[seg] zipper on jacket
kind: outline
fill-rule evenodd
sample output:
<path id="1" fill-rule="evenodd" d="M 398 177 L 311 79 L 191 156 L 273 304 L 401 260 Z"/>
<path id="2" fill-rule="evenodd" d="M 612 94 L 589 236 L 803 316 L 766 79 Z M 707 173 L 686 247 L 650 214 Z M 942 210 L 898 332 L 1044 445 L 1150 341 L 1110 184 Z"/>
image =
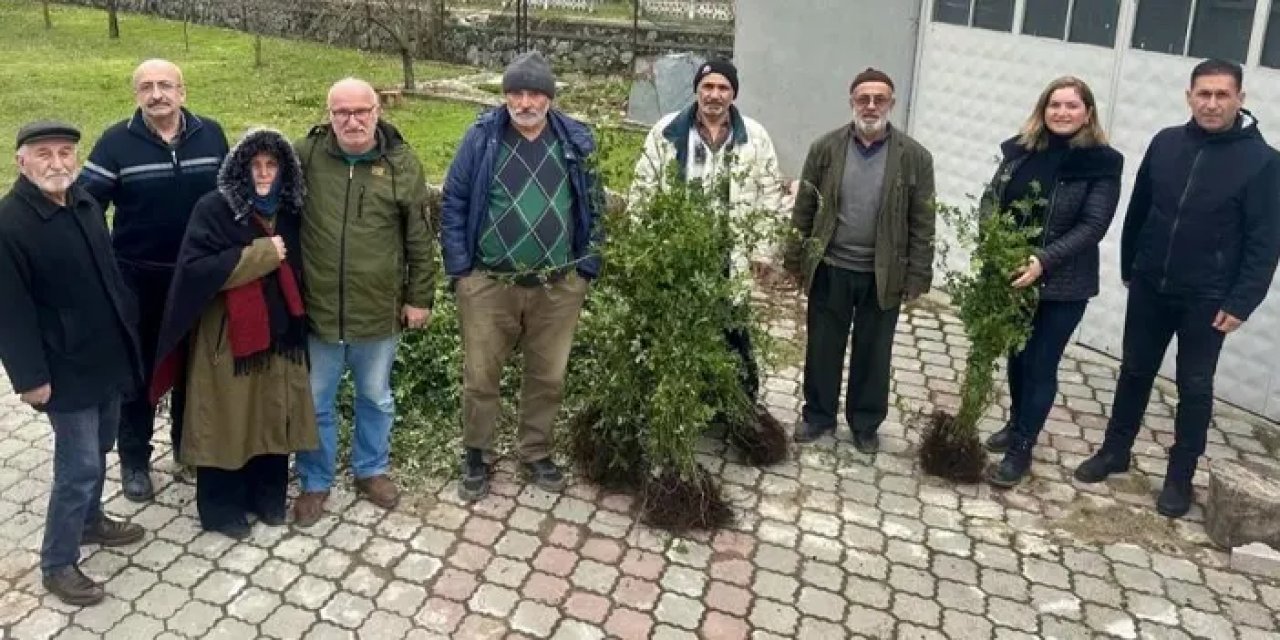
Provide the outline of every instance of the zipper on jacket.
<path id="1" fill-rule="evenodd" d="M 365 196 L 366 187 L 362 185 L 359 192 L 357 207 L 357 220 L 362 219 Z"/>
<path id="2" fill-rule="evenodd" d="M 340 238 L 338 274 L 338 335 L 339 343 L 345 343 L 345 269 L 346 247 L 350 193 L 352 184 L 354 180 L 354 171 L 355 165 L 349 165 L 348 181 L 344 197 L 344 203 L 342 223 Z"/>
<path id="3" fill-rule="evenodd" d="M 177 157 L 176 152 L 176 147 L 171 146 L 169 150 L 171 155 L 173 167 L 176 175 L 181 173 L 181 166 Z"/>
<path id="4" fill-rule="evenodd" d="M 1203 147 L 1196 152 L 1186 185 L 1179 199 L 1172 223 L 1166 250 L 1166 254 L 1162 270 L 1159 290 L 1163 293 L 1167 284 L 1168 276 L 1168 271 L 1177 230 L 1180 222 L 1180 217 L 1186 201 L 1193 185 L 1197 167 L 1203 153 Z"/>

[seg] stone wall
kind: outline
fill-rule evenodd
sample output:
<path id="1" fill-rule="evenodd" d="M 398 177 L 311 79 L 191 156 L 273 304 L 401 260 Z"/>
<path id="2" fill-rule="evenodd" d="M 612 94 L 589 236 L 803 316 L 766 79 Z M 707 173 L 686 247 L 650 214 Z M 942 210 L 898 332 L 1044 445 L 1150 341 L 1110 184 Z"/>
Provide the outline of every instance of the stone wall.
<path id="1" fill-rule="evenodd" d="M 641 24 L 637 33 L 630 24 L 587 18 L 532 18 L 529 22 L 530 46 L 548 54 L 558 69 L 598 74 L 628 71 L 635 56 L 684 51 L 729 57 L 734 49 L 732 28 L 722 21 L 688 26 Z M 284 37 L 307 39 L 334 45 L 393 52 L 389 39 L 365 20 L 363 4 L 340 0 L 282 0 L 274 2 L 227 0 L 118 0 L 120 11 L 155 15 L 180 21 L 188 11 L 191 22 Z M 449 62 L 492 68 L 501 68 L 517 52 L 516 23 L 511 15 L 467 11 L 463 8 L 448 15 L 446 33 L 434 58 Z M 104 0 L 67 0 L 63 3 L 102 7 Z"/>

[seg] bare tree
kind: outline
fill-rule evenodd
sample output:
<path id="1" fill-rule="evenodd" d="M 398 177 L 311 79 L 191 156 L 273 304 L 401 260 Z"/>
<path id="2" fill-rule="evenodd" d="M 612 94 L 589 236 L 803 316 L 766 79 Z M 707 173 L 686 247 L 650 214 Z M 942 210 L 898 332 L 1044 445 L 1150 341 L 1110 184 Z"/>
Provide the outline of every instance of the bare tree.
<path id="1" fill-rule="evenodd" d="M 184 51 L 190 52 L 189 23 L 190 25 L 192 14 L 192 0 L 184 0 L 183 5 L 183 20 L 182 24 L 183 30 Z"/>
<path id="2" fill-rule="evenodd" d="M 262 57 L 262 35 L 254 29 L 250 19 L 249 0 L 242 0 L 240 4 L 242 30 L 248 33 L 252 33 L 254 37 L 253 50 L 254 48 L 254 67 L 259 68 L 263 66 Z"/>
<path id="3" fill-rule="evenodd" d="M 369 23 L 390 38 L 395 49 L 401 57 L 404 89 L 411 90 L 415 88 L 414 58 L 435 53 L 438 49 L 439 37 L 443 34 L 444 14 L 444 0 L 364 0 L 366 16 Z"/>
<path id="4" fill-rule="evenodd" d="M 49 0 L 42 0 L 42 7 L 45 29 L 50 31 L 53 27 L 50 10 L 50 4 Z"/>
<path id="5" fill-rule="evenodd" d="M 118 0 L 107 0 L 106 6 L 108 14 L 108 33 L 110 39 L 119 39 L 120 35 L 119 24 L 117 9 Z"/>

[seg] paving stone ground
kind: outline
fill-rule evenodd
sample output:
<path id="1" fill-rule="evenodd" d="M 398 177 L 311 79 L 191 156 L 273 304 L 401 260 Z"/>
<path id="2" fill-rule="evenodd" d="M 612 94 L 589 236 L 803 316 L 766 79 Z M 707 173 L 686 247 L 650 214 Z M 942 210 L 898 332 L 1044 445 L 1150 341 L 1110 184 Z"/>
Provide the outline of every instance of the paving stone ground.
<path id="1" fill-rule="evenodd" d="M 114 453 L 107 483 L 108 511 L 147 527 L 144 542 L 122 549 L 85 548 L 85 571 L 106 583 L 108 600 L 85 610 L 64 606 L 40 587 L 38 552 L 52 469 L 52 442 L 47 421 L 19 403 L 4 380 L 0 383 L 0 637 L 7 638 L 522 638 L 1015 638 L 1198 638 L 1254 640 L 1280 637 L 1280 583 L 1231 570 L 1228 553 L 1208 547 L 1200 505 L 1184 521 L 1172 522 L 1151 515 L 1171 437 L 1174 392 L 1165 382 L 1156 390 L 1137 451 L 1137 472 L 1097 487 L 1073 483 L 1069 472 L 1101 439 L 1116 382 L 1116 361 L 1074 346 L 1063 363 L 1061 393 L 1037 451 L 1032 480 L 1005 494 L 980 486 L 953 486 L 921 475 L 914 458 L 920 431 L 903 420 L 917 409 L 956 403 L 965 343 L 955 317 L 923 306 L 903 315 L 893 362 L 895 407 L 883 429 L 883 452 L 873 457 L 856 453 L 846 431 L 795 451 L 788 462 L 763 470 L 746 466 L 714 438 L 703 441 L 701 461 L 719 477 L 739 516 L 730 530 L 675 538 L 638 524 L 631 499 L 576 482 L 558 496 L 521 484 L 506 466 L 497 476 L 492 497 L 472 507 L 457 503 L 453 484 L 389 514 L 341 489 L 330 499 L 327 515 L 311 530 L 258 527 L 245 543 L 201 532 L 196 519 L 193 484 L 174 470 L 166 444 L 156 451 L 158 498 L 150 505 L 131 504 L 120 495 Z M 1254 432 L 1258 418 L 1219 405 L 1207 455 L 1211 458 L 1262 458 L 1269 454 Z M 800 407 L 799 369 L 792 365 L 767 379 L 766 402 L 789 425 Z M 785 318 L 774 326 L 779 336 L 792 337 L 800 328 Z M 982 427 L 988 432 L 1001 425 L 1001 408 Z M 1195 478 L 1202 497 L 1207 476 Z"/>

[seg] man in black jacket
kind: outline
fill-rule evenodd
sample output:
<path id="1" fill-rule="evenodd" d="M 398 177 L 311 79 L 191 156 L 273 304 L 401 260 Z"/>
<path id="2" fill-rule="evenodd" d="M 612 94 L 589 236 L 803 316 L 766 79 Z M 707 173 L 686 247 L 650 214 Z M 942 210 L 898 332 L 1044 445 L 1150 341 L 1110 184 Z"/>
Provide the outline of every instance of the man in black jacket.
<path id="1" fill-rule="evenodd" d="M 47 413 L 54 432 L 54 474 L 41 553 L 44 587 L 70 605 L 91 605 L 103 600 L 103 589 L 77 568 L 81 544 L 126 545 L 144 537 L 141 526 L 114 521 L 104 514 L 101 505 L 107 452 L 112 448 L 119 416 L 121 394 L 132 389 L 140 378 L 141 367 L 133 327 L 134 309 L 112 256 L 109 238 L 100 209 L 86 191 L 72 184 L 76 173 L 78 130 L 63 123 L 44 121 L 23 126 L 17 136 L 17 164 L 22 174 L 0 202 L 0 298 L 6 306 L 0 317 L 0 360 L 22 401 Z"/>
<path id="2" fill-rule="evenodd" d="M 193 207 L 200 197 L 215 188 L 217 172 L 228 149 L 224 133 L 217 121 L 193 114 L 185 108 L 186 90 L 180 69 L 166 60 L 146 60 L 135 69 L 132 81 L 138 110 L 131 117 L 108 128 L 94 146 L 78 182 L 95 198 L 104 212 L 114 204 L 112 241 L 124 280 L 137 299 L 140 312 L 139 334 L 146 378 L 141 391 L 122 407 L 119 441 L 122 486 L 125 497 L 134 501 L 150 500 L 154 492 L 149 474 L 155 413 L 146 391 L 174 264 Z M 181 424 L 185 403 L 185 386 L 176 384 L 170 396 L 171 436 L 174 453 L 180 450 Z"/>
<path id="3" fill-rule="evenodd" d="M 1121 275 L 1129 289 L 1122 363 L 1112 414 L 1101 449 L 1077 468 L 1074 476 L 1082 482 L 1098 482 L 1130 467 L 1130 453 L 1163 356 L 1174 334 L 1178 340 L 1176 378 L 1179 400 L 1175 421 L 1175 443 L 1170 450 L 1166 479 L 1156 507 L 1161 514 L 1179 518 L 1191 508 L 1193 474 L 1205 447 L 1213 403 L 1213 379 L 1224 337 L 1243 324 L 1267 294 L 1280 254 L 1280 155 L 1265 142 L 1251 113 L 1243 109 L 1242 67 L 1232 62 L 1208 59 L 1195 67 L 1186 96 L 1194 118 L 1188 124 L 1162 130 L 1153 139 L 1139 169 L 1124 226 L 1121 247 Z"/>

